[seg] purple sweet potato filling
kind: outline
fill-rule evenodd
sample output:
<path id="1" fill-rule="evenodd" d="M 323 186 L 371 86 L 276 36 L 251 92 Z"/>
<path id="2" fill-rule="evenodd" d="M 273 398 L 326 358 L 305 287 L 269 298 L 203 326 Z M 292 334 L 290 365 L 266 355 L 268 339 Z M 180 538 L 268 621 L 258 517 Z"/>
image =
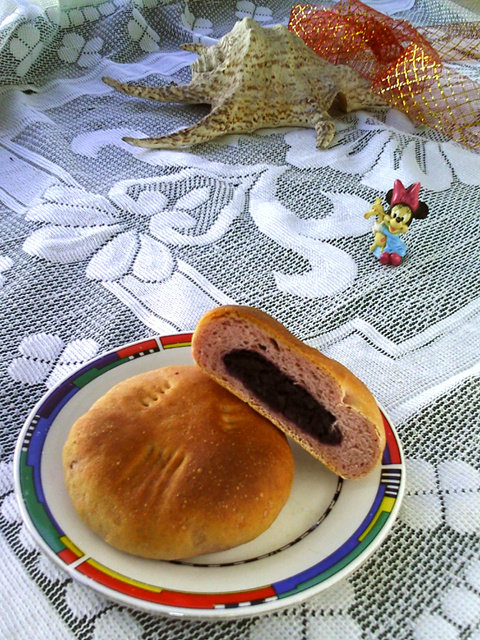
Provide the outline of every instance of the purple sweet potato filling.
<path id="1" fill-rule="evenodd" d="M 223 357 L 224 364 L 229 374 L 236 378 L 252 393 L 273 412 L 281 415 L 295 424 L 297 428 L 313 436 L 324 444 L 336 445 L 341 443 L 342 435 L 336 423 L 336 418 L 315 400 L 309 392 L 282 372 L 270 361 L 259 353 L 246 349 L 236 349 L 226 353 Z"/>

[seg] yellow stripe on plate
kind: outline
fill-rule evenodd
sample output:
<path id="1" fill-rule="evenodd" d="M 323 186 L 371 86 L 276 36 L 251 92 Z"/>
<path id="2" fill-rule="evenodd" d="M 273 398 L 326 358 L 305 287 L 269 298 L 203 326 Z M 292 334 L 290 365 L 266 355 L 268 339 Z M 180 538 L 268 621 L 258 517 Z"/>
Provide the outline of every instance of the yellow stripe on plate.
<path id="1" fill-rule="evenodd" d="M 163 344 L 163 349 L 169 349 L 173 348 L 182 347 L 191 346 L 191 341 L 187 341 L 189 342 L 180 342 L 172 344 L 164 345 Z"/>
<path id="2" fill-rule="evenodd" d="M 66 536 L 62 536 L 61 538 L 60 536 L 60 541 L 69 549 L 73 552 L 80 557 L 84 555 L 83 551 L 78 547 Z"/>
<path id="3" fill-rule="evenodd" d="M 368 534 L 374 526 L 380 516 L 382 512 L 391 512 L 396 501 L 396 498 L 390 497 L 384 497 L 374 518 L 367 528 L 362 534 L 359 538 L 359 541 L 362 541 Z"/>
<path id="4" fill-rule="evenodd" d="M 129 578 L 124 575 L 114 571 L 106 567 L 93 559 L 90 558 L 87 563 L 106 574 L 121 581 L 134 586 L 154 592 L 161 592 L 163 589 L 160 587 L 156 587 L 133 579 Z"/>

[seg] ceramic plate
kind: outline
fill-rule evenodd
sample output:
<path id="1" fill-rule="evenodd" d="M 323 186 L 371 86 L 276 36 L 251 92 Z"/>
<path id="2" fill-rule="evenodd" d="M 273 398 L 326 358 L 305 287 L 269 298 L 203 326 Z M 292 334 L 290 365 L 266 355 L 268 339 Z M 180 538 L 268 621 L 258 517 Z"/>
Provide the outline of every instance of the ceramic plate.
<path id="1" fill-rule="evenodd" d="M 90 362 L 49 391 L 31 413 L 20 435 L 15 454 L 15 487 L 23 518 L 43 551 L 73 578 L 120 603 L 154 613 L 203 618 L 227 618 L 259 614 L 299 602 L 325 589 L 357 568 L 384 540 L 398 513 L 405 483 L 405 471 L 401 446 L 393 426 L 383 412 L 387 441 L 381 465 L 365 479 L 354 481 L 341 480 L 292 442 L 296 471 L 290 498 L 274 524 L 254 541 L 224 552 L 202 556 L 186 561 L 164 562 L 138 558 L 116 550 L 102 541 L 80 520 L 72 506 L 63 481 L 61 452 L 71 426 L 95 401 L 117 382 L 142 372 L 167 365 L 192 363 L 190 344 L 191 333 L 154 338 L 119 348 Z"/>

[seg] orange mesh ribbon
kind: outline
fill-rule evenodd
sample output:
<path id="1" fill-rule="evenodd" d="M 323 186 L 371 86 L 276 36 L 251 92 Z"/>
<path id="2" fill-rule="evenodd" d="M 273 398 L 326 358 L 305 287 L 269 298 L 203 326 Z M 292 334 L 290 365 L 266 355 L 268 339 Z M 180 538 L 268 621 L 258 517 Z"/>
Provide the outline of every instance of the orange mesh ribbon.
<path id="1" fill-rule="evenodd" d="M 444 26 L 429 26 L 422 29 L 422 33 L 405 20 L 393 19 L 369 7 L 358 0 L 341 0 L 333 7 L 325 8 L 313 5 L 296 5 L 291 10 L 289 29 L 300 37 L 320 56 L 335 64 L 348 64 L 371 82 L 373 91 L 381 96 L 387 103 L 408 114 L 411 118 L 443 133 L 452 139 L 472 149 L 480 150 L 480 86 L 472 80 L 445 66 L 442 61 L 458 61 L 479 57 L 478 50 L 480 23 L 469 23 Z"/>

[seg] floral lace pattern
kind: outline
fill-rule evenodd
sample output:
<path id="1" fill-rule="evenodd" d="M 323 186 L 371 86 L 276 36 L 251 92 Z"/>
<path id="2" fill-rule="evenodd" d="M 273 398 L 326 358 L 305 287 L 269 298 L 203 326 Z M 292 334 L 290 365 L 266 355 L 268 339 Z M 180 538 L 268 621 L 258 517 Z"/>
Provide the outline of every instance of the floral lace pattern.
<path id="1" fill-rule="evenodd" d="M 101 51 L 103 44 L 102 38 L 93 38 L 87 42 L 82 36 L 73 32 L 66 34 L 63 38 L 61 47 L 58 50 L 58 56 L 62 61 L 70 63 L 75 63 L 82 67 L 88 67 L 93 66 L 99 62 L 101 58 Z"/>
<path id="2" fill-rule="evenodd" d="M 299 168 L 332 166 L 343 173 L 360 174 L 362 183 L 373 188 L 379 188 L 387 191 L 391 186 L 390 174 L 385 171 L 385 167 L 404 176 L 407 184 L 419 179 L 424 188 L 434 191 L 442 191 L 452 184 L 454 180 L 459 179 L 465 184 L 478 186 L 480 179 L 478 172 L 473 169 L 477 156 L 476 152 L 463 150 L 457 145 L 446 140 L 437 143 L 432 133 L 420 127 L 416 128 L 406 115 L 393 109 L 386 113 L 383 120 L 362 112 L 349 116 L 343 126 L 339 128 L 336 138 L 331 148 L 326 150 L 324 154 L 317 154 L 315 147 L 315 134 L 310 131 L 296 131 L 286 135 L 285 140 L 289 147 L 286 160 Z M 377 159 L 372 167 L 372 156 Z M 470 156 L 471 163 L 465 161 Z"/>
<path id="3" fill-rule="evenodd" d="M 183 42 L 211 44 L 246 17 L 263 25 L 287 24 L 291 4 L 280 1 L 109 0 L 43 7 L 24 0 L 0 24 L 0 113 L 0 204 L 1 208 L 0 290 L 4 402 L 0 408 L 0 548 L 6 569 L 0 581 L 0 637 L 30 640 L 130 640 L 143 637 L 254 640 L 267 637 L 304 640 L 327 638 L 387 640 L 480 640 L 480 478 L 477 424 L 480 359 L 478 264 L 479 155 L 412 121 L 399 111 L 385 108 L 335 115 L 336 136 L 328 150 L 316 149 L 314 130 L 286 127 L 239 135 L 231 132 L 203 146 L 172 151 L 148 151 L 128 145 L 122 138 L 160 135 L 195 123 L 208 112 L 206 105 L 178 105 L 137 100 L 114 92 L 102 82 L 102 75 L 145 84 L 186 83 L 196 54 L 179 49 Z M 164 620 L 112 604 L 82 584 L 72 581 L 39 552 L 22 519 L 13 486 L 13 452 L 19 429 L 42 394 L 101 352 L 153 334 L 190 331 L 206 310 L 230 302 L 264 308 L 310 344 L 348 367 L 369 386 L 394 423 L 404 444 L 408 487 L 397 523 L 380 551 L 354 574 L 313 599 L 274 614 L 239 622 Z M 400 267 L 382 266 L 371 255 L 372 221 L 363 218 L 377 196 L 383 200 L 397 177 L 407 184 L 418 181 L 430 210 L 426 220 L 414 220 L 406 236 L 407 255 Z M 419 24 L 475 22 L 475 15 L 463 8 L 433 0 L 370 0 L 371 7 Z M 478 79 L 478 64 L 462 59 L 462 73 Z M 38 615 L 38 625 L 23 625 L 30 601 Z M 16 588 L 26 595 L 22 601 L 12 595 Z"/>
<path id="4" fill-rule="evenodd" d="M 12 360 L 9 365 L 8 370 L 11 377 L 19 382 L 30 385 L 42 382 L 49 388 L 53 387 L 69 374 L 79 368 L 82 364 L 95 356 L 98 351 L 98 345 L 94 340 L 88 339 L 74 340 L 67 344 L 57 335 L 39 333 L 25 337 L 18 346 L 21 356 Z"/>

